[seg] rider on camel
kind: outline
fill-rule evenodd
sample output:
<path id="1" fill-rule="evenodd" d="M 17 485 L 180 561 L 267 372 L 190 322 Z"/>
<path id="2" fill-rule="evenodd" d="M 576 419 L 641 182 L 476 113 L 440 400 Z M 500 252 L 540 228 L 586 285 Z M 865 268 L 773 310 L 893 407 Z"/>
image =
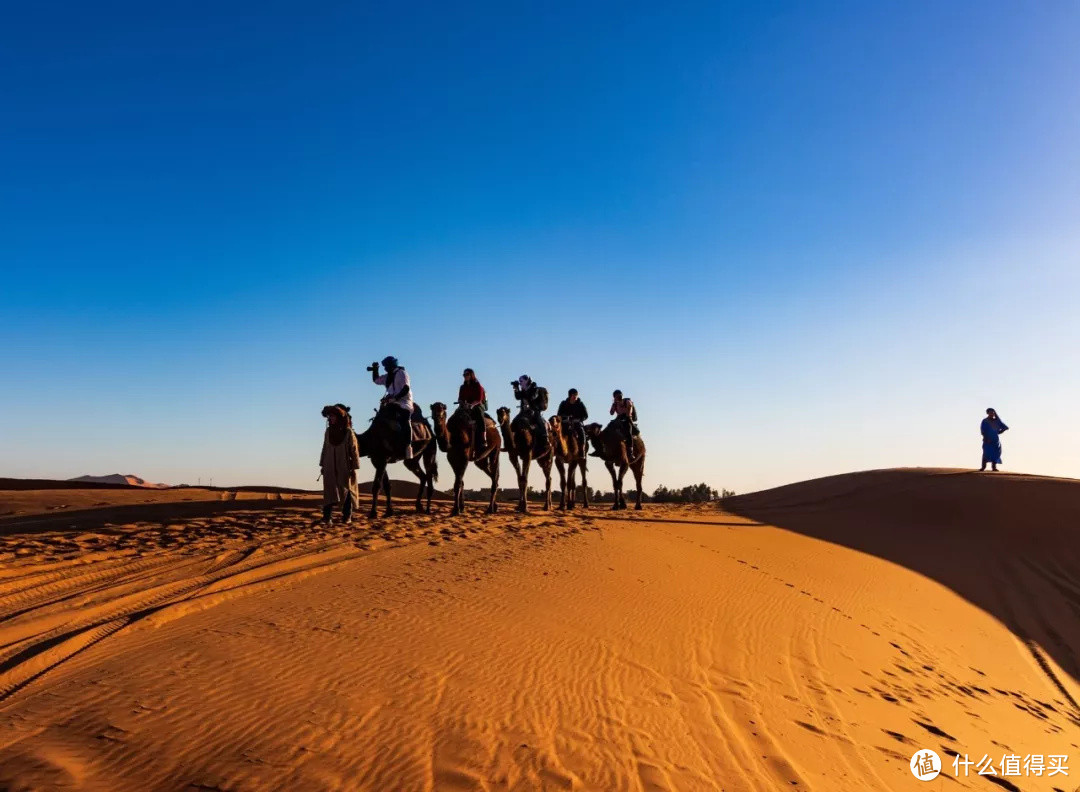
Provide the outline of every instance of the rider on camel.
<path id="1" fill-rule="evenodd" d="M 529 416 L 532 422 L 539 441 L 537 451 L 541 453 L 549 448 L 548 428 L 547 423 L 542 416 L 542 412 L 545 407 L 545 398 L 539 387 L 528 375 L 524 374 L 511 383 L 515 397 L 520 403 L 523 412 Z"/>
<path id="2" fill-rule="evenodd" d="M 636 424 L 637 417 L 636 408 L 630 398 L 624 398 L 621 390 L 614 390 L 613 395 L 613 402 L 608 414 L 615 416 L 615 421 L 622 429 L 627 446 L 628 456 L 632 457 L 634 452 L 634 437 L 640 433 Z M 596 456 L 602 456 L 598 449 L 591 455 Z"/>
<path id="3" fill-rule="evenodd" d="M 486 432 L 485 411 L 487 407 L 486 392 L 471 368 L 466 368 L 463 373 L 464 382 L 459 388 L 458 403 L 460 408 L 467 410 L 474 423 L 474 441 L 476 456 L 482 454 L 486 447 Z"/>
<path id="4" fill-rule="evenodd" d="M 372 374 L 372 379 L 375 384 L 385 386 L 386 391 L 380 403 L 380 414 L 396 422 L 399 433 L 399 452 L 403 459 L 412 459 L 412 432 L 411 421 L 414 410 L 413 396 L 411 391 L 409 375 L 393 356 L 388 356 L 381 361 L 386 371 L 384 375 L 379 375 L 379 363 L 373 363 L 367 368 Z"/>
<path id="5" fill-rule="evenodd" d="M 584 404 L 580 399 L 576 388 L 570 388 L 566 399 L 561 402 L 558 408 L 557 415 L 572 427 L 577 434 L 581 448 L 586 447 L 586 434 L 584 428 L 584 423 L 588 418 L 588 412 Z"/>

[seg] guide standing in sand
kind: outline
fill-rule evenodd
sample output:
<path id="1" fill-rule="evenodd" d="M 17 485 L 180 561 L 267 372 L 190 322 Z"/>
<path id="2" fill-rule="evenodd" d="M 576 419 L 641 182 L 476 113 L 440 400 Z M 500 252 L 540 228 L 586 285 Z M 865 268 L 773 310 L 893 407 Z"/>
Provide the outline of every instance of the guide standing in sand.
<path id="1" fill-rule="evenodd" d="M 997 465 L 1002 463 L 1001 457 L 1002 449 L 999 435 L 1008 430 L 1008 426 L 1001 420 L 993 408 L 986 409 L 987 417 L 982 420 L 980 428 L 983 453 L 980 471 L 985 471 L 987 463 L 991 464 L 992 471 L 998 471 Z"/>
<path id="2" fill-rule="evenodd" d="M 322 414 L 328 421 L 320 462 L 324 485 L 323 522 L 331 523 L 334 506 L 341 504 L 343 521 L 349 524 L 354 506 L 358 503 L 357 471 L 359 467 L 359 455 L 357 439 L 352 427 L 349 408 L 341 404 L 323 407 Z"/>

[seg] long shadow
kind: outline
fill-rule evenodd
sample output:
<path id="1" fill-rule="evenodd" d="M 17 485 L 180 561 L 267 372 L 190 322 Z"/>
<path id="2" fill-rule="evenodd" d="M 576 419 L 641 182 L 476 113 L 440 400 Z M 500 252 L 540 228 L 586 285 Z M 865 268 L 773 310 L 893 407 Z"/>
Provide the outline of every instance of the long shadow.
<path id="1" fill-rule="evenodd" d="M 596 514 L 591 511 L 575 511 L 566 514 L 581 517 L 588 517 L 588 519 L 627 522 L 661 523 L 684 524 L 729 527 L 751 527 L 768 525 L 766 523 L 747 520 L 733 521 L 727 521 L 719 519 L 713 520 L 697 520 L 670 518 L 659 518 L 646 515 L 637 517 L 617 516 L 610 512 L 603 514 Z"/>
<path id="2" fill-rule="evenodd" d="M 1079 712 L 1079 708 L 1041 653 L 1046 652 L 1074 681 L 1080 679 L 1080 481 L 1004 474 L 911 469 L 875 471 L 831 477 L 726 499 L 724 509 L 774 526 L 871 554 L 932 578 L 995 617 L 1024 642 L 1045 673 Z"/>
<path id="3" fill-rule="evenodd" d="M 319 505 L 319 499 L 302 500 L 242 500 L 187 502 L 174 502 L 112 506 L 21 517 L 0 518 L 0 535 L 25 534 L 56 531 L 97 529 L 109 524 L 119 524 L 137 522 L 171 522 L 179 520 L 214 516 L 231 512 L 295 510 L 314 511 Z"/>

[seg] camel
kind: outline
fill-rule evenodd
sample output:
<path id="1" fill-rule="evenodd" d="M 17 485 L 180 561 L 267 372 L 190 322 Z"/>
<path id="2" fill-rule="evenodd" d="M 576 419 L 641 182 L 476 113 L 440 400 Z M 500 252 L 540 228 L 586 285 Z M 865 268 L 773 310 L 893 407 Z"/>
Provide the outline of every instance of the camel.
<path id="1" fill-rule="evenodd" d="M 487 445 L 483 453 L 476 457 L 472 434 L 472 422 L 467 409 L 459 408 L 447 419 L 447 405 L 436 401 L 430 408 L 439 449 L 445 453 L 455 476 L 453 491 L 454 500 L 451 515 L 456 516 L 465 512 L 464 491 L 464 475 L 470 461 L 487 474 L 491 481 L 491 495 L 486 514 L 495 514 L 498 508 L 497 501 L 501 444 L 500 433 L 494 422 L 485 418 L 485 426 Z"/>
<path id="2" fill-rule="evenodd" d="M 576 471 L 580 468 L 585 508 L 589 508 L 589 492 L 586 472 L 588 448 L 587 443 L 583 443 L 581 436 L 568 425 L 564 426 L 562 417 L 554 416 L 549 421 L 551 437 L 559 439 L 554 444 L 556 452 L 554 461 L 559 473 L 561 493 L 559 508 L 573 510 L 576 506 Z"/>
<path id="3" fill-rule="evenodd" d="M 629 448 L 624 430 L 619 421 L 612 421 L 603 429 L 599 423 L 593 423 L 586 426 L 586 433 L 599 453 L 612 477 L 614 493 L 614 510 L 627 508 L 623 490 L 623 480 L 628 469 L 633 471 L 636 482 L 636 510 L 642 510 L 642 481 L 646 451 L 644 443 L 640 436 L 633 437 L 633 448 Z M 615 467 L 619 468 L 617 475 Z"/>
<path id="4" fill-rule="evenodd" d="M 535 437 L 531 419 L 524 413 L 520 413 L 511 421 L 509 407 L 500 407 L 497 411 L 497 416 L 503 437 L 503 445 L 517 474 L 519 489 L 519 502 L 517 508 L 519 512 L 527 512 L 528 471 L 531 463 L 534 459 L 545 475 L 545 499 L 543 510 L 552 509 L 552 485 L 551 468 L 554 455 L 550 447 L 539 456 L 534 456 Z"/>
<path id="5" fill-rule="evenodd" d="M 436 452 L 436 444 L 433 437 L 412 442 L 412 459 L 402 460 L 396 449 L 398 445 L 397 429 L 393 420 L 377 412 L 368 430 L 357 434 L 360 457 L 369 456 L 375 469 L 372 485 L 372 502 L 368 519 L 376 519 L 380 484 L 385 494 L 386 500 L 385 516 L 392 516 L 394 512 L 391 496 L 390 478 L 387 472 L 388 464 L 404 460 L 405 467 L 420 480 L 415 507 L 417 513 L 431 513 L 431 501 L 438 475 Z M 422 503 L 426 493 L 426 509 Z"/>

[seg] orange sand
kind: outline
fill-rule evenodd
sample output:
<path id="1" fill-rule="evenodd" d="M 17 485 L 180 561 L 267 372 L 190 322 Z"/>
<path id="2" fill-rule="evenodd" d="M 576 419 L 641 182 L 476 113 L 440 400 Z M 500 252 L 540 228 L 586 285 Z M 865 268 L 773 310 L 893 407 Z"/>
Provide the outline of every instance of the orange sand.
<path id="1" fill-rule="evenodd" d="M 1068 777 L 997 779 L 1023 790 L 1075 789 L 1080 767 L 1076 672 L 1078 579 L 1075 553 L 1080 482 L 933 471 L 886 471 L 827 479 L 732 500 L 730 510 L 647 507 L 646 512 L 451 518 L 414 516 L 328 529 L 311 524 L 314 510 L 291 505 L 77 531 L 8 532 L 0 544 L 0 789 L 441 790 L 571 789 L 620 790 L 829 790 L 1002 789 L 975 775 L 953 780 L 949 751 L 971 754 L 1067 754 L 1075 767 Z M 947 760 L 947 773 L 927 785 L 913 779 L 907 762 L 917 747 L 933 748 Z"/>

